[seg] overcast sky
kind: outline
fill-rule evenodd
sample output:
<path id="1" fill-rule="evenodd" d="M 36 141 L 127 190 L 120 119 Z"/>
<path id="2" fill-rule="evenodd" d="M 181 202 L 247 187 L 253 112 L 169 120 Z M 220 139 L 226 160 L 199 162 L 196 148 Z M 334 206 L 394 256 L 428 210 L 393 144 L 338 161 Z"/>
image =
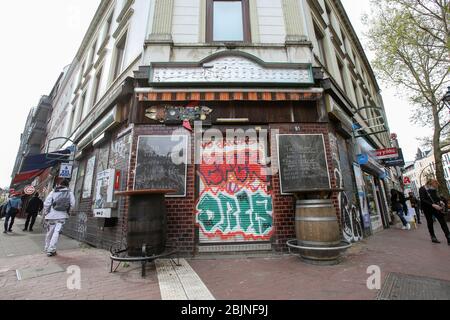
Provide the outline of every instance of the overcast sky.
<path id="1" fill-rule="evenodd" d="M 0 144 L 1 148 L 0 163 L 0 187 L 10 186 L 11 174 L 19 146 L 20 138 L 30 108 L 37 104 L 41 96 L 49 93 L 63 68 L 72 62 L 100 0 L 16 0 L 14 1 L 0 1 L 0 34 L 2 41 L 2 49 L 0 53 L 0 91 L 1 95 L 0 118 Z M 410 108 L 407 103 L 395 97 L 395 90 L 382 90 L 389 120 L 391 131 L 398 134 L 400 143 L 404 150 L 407 161 L 413 159 L 418 146 L 417 137 L 429 135 L 430 131 L 412 126 L 409 122 Z M 364 28 L 361 22 L 362 13 L 369 10 L 369 0 L 342 0 L 356 31 L 361 34 Z"/>

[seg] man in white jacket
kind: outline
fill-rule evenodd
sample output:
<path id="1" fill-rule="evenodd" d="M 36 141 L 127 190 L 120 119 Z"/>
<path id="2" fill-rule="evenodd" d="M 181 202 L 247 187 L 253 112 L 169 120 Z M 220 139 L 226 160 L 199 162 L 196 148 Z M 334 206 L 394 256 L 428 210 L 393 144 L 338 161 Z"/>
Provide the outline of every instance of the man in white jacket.
<path id="1" fill-rule="evenodd" d="M 70 211 L 75 205 L 75 199 L 74 194 L 69 190 L 69 181 L 64 180 L 49 194 L 44 204 L 44 210 L 47 233 L 45 244 L 45 251 L 49 257 L 55 256 L 56 254 L 59 237 L 63 227 L 69 217 L 68 215 Z"/>

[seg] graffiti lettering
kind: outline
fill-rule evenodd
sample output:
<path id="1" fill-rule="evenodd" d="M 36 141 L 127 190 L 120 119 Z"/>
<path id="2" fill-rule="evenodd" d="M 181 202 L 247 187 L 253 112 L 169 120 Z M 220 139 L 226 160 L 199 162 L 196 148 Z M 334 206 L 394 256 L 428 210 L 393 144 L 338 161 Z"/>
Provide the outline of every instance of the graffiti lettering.
<path id="1" fill-rule="evenodd" d="M 234 196 L 222 193 L 217 196 L 210 194 L 205 194 L 197 206 L 198 216 L 198 222 L 205 235 L 214 236 L 221 235 L 224 239 L 239 235 L 243 236 L 247 240 L 257 240 L 270 239 L 273 221 L 273 211 L 271 198 L 260 193 L 250 194 L 244 191 Z"/>

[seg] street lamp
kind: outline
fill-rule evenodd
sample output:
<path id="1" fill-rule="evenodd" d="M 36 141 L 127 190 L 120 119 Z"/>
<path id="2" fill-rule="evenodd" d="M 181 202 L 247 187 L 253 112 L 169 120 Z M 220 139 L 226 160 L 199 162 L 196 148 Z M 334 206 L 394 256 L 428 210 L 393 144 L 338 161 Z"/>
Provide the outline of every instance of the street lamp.
<path id="1" fill-rule="evenodd" d="M 450 109 L 450 88 L 449 86 L 447 92 L 444 96 L 442 100 L 445 106 Z"/>

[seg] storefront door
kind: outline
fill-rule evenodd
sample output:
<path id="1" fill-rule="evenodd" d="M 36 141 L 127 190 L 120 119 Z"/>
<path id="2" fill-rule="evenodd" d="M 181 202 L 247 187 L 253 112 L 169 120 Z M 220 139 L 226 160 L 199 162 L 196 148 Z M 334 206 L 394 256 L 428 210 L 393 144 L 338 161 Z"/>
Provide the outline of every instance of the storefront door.
<path id="1" fill-rule="evenodd" d="M 381 205 L 379 202 L 377 191 L 377 187 L 375 182 L 375 178 L 371 175 L 365 172 L 363 174 L 365 182 L 367 198 L 369 211 L 371 219 L 372 228 L 372 232 L 374 233 L 383 229 L 383 223 L 381 215 Z"/>
<path id="2" fill-rule="evenodd" d="M 203 246 L 221 244 L 240 244 L 245 245 L 253 243 L 266 243 L 265 250 L 270 249 L 270 242 L 273 232 L 273 213 L 272 198 L 270 190 L 270 176 L 266 175 L 263 167 L 255 162 L 255 156 L 261 146 L 254 142 L 239 140 L 230 143 L 221 139 L 202 144 L 203 156 L 202 164 L 198 166 L 199 193 L 196 210 L 196 219 L 198 227 L 200 250 Z M 221 156 L 224 163 L 215 163 Z"/>

